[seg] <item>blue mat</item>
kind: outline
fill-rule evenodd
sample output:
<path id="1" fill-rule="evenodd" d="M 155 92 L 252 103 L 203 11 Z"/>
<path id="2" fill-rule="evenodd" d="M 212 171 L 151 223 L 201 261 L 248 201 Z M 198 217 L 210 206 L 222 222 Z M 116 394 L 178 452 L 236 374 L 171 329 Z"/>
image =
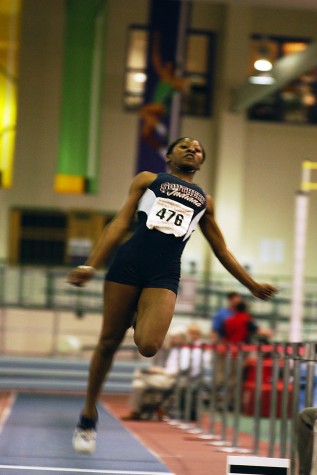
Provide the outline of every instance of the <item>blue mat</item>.
<path id="1" fill-rule="evenodd" d="M 140 474 L 145 475 L 170 473 L 166 466 L 150 452 L 115 418 L 102 407 L 98 406 L 99 418 L 97 449 L 93 456 L 88 456 L 75 453 L 72 448 L 71 441 L 74 427 L 83 404 L 82 398 L 73 396 L 19 394 L 16 400 L 11 413 L 0 436 L 0 475 L 11 475 L 20 474 L 31 475 L 74 473 L 79 474 L 84 473 L 129 474 Z"/>

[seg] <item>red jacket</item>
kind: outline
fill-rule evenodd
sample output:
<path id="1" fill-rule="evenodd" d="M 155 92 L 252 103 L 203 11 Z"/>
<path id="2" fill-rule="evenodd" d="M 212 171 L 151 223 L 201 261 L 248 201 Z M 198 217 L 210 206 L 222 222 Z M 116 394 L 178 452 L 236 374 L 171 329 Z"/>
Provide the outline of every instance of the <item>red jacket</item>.
<path id="1" fill-rule="evenodd" d="M 225 340 L 229 343 L 233 343 L 248 342 L 251 336 L 257 329 L 257 327 L 253 321 L 251 315 L 246 312 L 241 311 L 237 311 L 234 315 L 225 320 L 223 330 L 223 335 Z"/>

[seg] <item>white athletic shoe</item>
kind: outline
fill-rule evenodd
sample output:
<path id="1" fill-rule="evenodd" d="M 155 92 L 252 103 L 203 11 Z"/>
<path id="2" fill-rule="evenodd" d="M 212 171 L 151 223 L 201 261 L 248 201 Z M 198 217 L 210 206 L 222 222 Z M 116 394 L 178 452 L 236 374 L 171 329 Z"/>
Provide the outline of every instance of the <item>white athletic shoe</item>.
<path id="1" fill-rule="evenodd" d="M 96 440 L 97 434 L 95 429 L 84 429 L 77 426 L 74 431 L 72 442 L 73 447 L 76 452 L 84 454 L 88 454 L 90 455 L 94 453 L 96 449 Z"/>

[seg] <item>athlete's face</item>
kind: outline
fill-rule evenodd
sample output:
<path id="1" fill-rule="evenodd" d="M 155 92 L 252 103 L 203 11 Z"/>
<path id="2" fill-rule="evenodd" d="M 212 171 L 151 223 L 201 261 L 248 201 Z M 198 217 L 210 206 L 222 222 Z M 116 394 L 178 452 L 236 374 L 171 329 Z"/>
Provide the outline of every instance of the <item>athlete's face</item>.
<path id="1" fill-rule="evenodd" d="M 168 161 L 172 164 L 181 169 L 185 171 L 194 171 L 199 170 L 204 160 L 203 151 L 202 147 L 198 140 L 189 138 L 186 138 L 176 144 L 173 149 L 172 153 L 168 157 Z"/>

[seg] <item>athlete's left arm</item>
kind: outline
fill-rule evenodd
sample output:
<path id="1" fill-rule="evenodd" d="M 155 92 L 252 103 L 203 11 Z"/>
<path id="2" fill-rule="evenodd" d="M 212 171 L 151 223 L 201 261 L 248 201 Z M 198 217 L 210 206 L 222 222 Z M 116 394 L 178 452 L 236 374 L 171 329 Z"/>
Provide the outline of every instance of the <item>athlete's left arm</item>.
<path id="1" fill-rule="evenodd" d="M 223 266 L 240 282 L 246 287 L 248 288 L 253 295 L 261 299 L 265 300 L 273 296 L 278 291 L 275 287 L 269 284 L 263 283 L 265 284 L 258 283 L 252 279 L 252 278 L 240 264 L 231 253 L 227 247 L 225 240 L 219 227 L 215 219 L 213 202 L 211 197 L 207 195 L 207 204 L 206 211 L 199 223 L 201 229 L 205 237 L 209 243 L 214 253 Z"/>

